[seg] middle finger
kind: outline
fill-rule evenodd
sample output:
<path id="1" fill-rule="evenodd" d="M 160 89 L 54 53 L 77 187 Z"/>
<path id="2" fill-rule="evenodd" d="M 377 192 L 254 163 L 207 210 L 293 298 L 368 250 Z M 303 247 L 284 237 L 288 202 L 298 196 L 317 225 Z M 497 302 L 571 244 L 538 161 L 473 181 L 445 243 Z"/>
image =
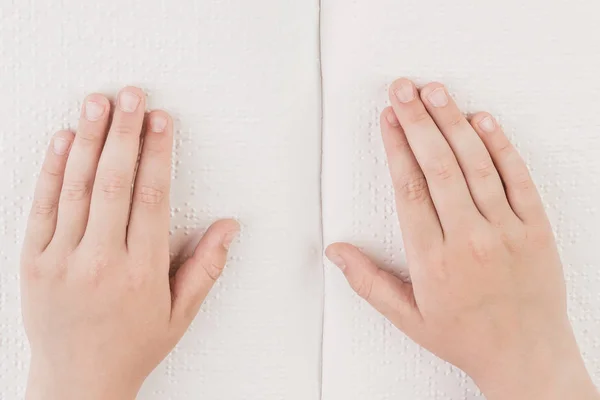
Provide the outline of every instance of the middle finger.
<path id="1" fill-rule="evenodd" d="M 466 182 L 460 167 L 452 150 L 418 96 L 416 86 L 409 79 L 399 79 L 391 86 L 390 95 L 393 108 L 404 131 L 410 146 L 424 174 L 428 184 L 432 199 L 437 211 L 443 228 L 447 230 L 460 225 L 468 218 L 480 215 L 472 199 Z"/>
<path id="2" fill-rule="evenodd" d="M 145 96 L 141 89 L 133 87 L 126 87 L 119 94 L 113 119 L 105 146 L 100 159 L 93 190 L 88 227 L 85 236 L 94 235 L 97 240 L 125 244 L 126 230 L 128 224 L 133 180 L 139 151 L 140 136 L 144 119 L 145 109 Z"/>

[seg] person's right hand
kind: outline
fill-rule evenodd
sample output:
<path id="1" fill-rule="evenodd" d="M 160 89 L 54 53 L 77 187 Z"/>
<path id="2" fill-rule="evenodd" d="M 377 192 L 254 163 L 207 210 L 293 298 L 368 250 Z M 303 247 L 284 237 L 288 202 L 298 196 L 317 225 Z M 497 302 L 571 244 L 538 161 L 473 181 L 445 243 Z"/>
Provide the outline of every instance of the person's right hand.
<path id="1" fill-rule="evenodd" d="M 392 106 L 384 111 L 381 120 L 383 138 L 396 195 L 397 210 L 402 230 L 412 284 L 408 283 L 379 268 L 353 245 L 339 243 L 327 248 L 327 256 L 342 269 L 352 288 L 416 342 L 467 372 L 489 399 L 600 399 L 585 368 L 567 315 L 565 286 L 562 268 L 552 231 L 540 198 L 524 162 L 491 115 L 484 112 L 476 115 L 468 122 L 441 84 L 431 83 L 419 91 L 411 81 L 401 78 L 392 85 L 390 95 Z"/>

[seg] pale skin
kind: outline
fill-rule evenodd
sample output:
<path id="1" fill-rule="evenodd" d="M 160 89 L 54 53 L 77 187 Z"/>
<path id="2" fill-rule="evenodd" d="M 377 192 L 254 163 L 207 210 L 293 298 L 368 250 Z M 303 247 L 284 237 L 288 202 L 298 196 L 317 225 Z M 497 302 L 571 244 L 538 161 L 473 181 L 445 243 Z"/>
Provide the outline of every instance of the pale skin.
<path id="1" fill-rule="evenodd" d="M 378 267 L 356 247 L 345 243 L 332 244 L 326 251 L 327 256 L 340 267 L 352 288 L 414 341 L 468 373 L 475 381 L 489 400 L 564 399 L 600 399 L 582 360 L 567 314 L 565 285 L 562 268 L 552 231 L 540 198 L 525 163 L 511 144 L 494 118 L 489 113 L 478 113 L 467 121 L 442 84 L 431 83 L 418 90 L 411 80 L 401 79 L 393 83 L 390 90 L 391 107 L 383 111 L 381 119 L 382 135 L 394 188 L 399 220 L 403 235 L 411 281 L 406 282 Z"/>
<path id="2" fill-rule="evenodd" d="M 390 96 L 393 106 L 382 113 L 381 126 L 391 172 L 412 282 L 408 283 L 379 268 L 353 245 L 340 243 L 329 246 L 327 256 L 342 269 L 352 288 L 416 342 L 470 374 L 489 399 L 600 399 L 585 368 L 567 316 L 564 278 L 554 239 L 537 191 L 524 163 L 489 113 L 476 114 L 469 123 L 440 84 L 435 83 L 418 90 L 413 83 L 403 78 L 392 85 Z M 145 96 L 139 88 L 127 87 L 121 91 L 114 106 L 101 94 L 87 96 L 76 133 L 61 131 L 52 138 L 35 192 L 22 256 L 23 314 L 32 354 L 27 400 L 134 399 L 144 380 L 182 337 L 224 267 L 229 247 L 240 228 L 234 220 L 219 220 L 208 229 L 191 256 L 170 273 L 169 240 L 169 196 L 173 123 L 165 111 L 145 112 Z"/>
<path id="3" fill-rule="evenodd" d="M 145 113 L 145 95 L 139 88 L 127 87 L 118 94 L 111 124 L 111 105 L 105 96 L 94 94 L 86 97 L 76 135 L 66 131 L 57 133 L 51 141 L 36 189 L 22 256 L 23 314 L 32 354 L 30 374 L 26 398 L 30 400 L 110 399 L 115 400 L 134 399 L 145 378 L 171 350 L 186 331 L 225 264 L 229 246 L 240 228 L 234 220 L 218 221 L 208 229 L 191 256 L 170 275 L 169 232 L 170 210 L 169 205 L 171 153 L 173 140 L 173 125 L 170 116 L 162 110 Z M 138 171 L 134 174 L 141 136 L 143 140 Z"/>

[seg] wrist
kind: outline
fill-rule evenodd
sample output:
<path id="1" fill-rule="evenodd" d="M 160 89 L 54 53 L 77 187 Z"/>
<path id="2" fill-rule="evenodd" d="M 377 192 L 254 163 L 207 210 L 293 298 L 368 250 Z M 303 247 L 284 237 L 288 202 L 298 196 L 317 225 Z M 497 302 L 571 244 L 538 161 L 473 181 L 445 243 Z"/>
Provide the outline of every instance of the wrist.
<path id="1" fill-rule="evenodd" d="M 74 371 L 65 371 L 56 367 L 44 367 L 32 363 L 29 374 L 25 399 L 30 400 L 78 400 L 82 399 L 91 400 L 134 400 L 142 384 L 132 384 L 132 382 L 123 382 L 119 379 L 111 379 L 108 373 L 91 376 L 86 371 L 79 368 Z"/>
<path id="2" fill-rule="evenodd" d="M 572 351 L 565 353 L 543 352 L 539 354 L 528 353 L 518 357 L 513 357 L 511 362 L 498 359 L 497 368 L 491 368 L 485 373 L 473 378 L 488 400 L 529 400 L 533 399 L 556 400 L 572 399 L 577 400 L 600 400 L 600 393 L 594 385 L 576 345 Z"/>
<path id="3" fill-rule="evenodd" d="M 530 400 L 534 399 L 555 400 L 573 399 L 574 400 L 600 400 L 600 394 L 595 387 L 586 372 L 577 374 L 571 373 L 561 376 L 542 374 L 538 372 L 537 375 L 528 375 L 516 378 L 509 381 L 499 380 L 495 381 L 488 381 L 484 384 L 478 384 L 483 393 L 488 400 Z"/>

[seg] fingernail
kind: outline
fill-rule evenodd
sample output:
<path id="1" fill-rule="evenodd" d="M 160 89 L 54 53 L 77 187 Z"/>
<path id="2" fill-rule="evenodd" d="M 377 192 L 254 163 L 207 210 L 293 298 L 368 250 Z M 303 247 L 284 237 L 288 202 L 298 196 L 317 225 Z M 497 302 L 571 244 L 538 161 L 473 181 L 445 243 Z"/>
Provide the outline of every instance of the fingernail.
<path id="1" fill-rule="evenodd" d="M 228 233 L 224 236 L 222 244 L 225 249 L 228 251 L 234 239 L 238 236 L 239 232 L 239 230 L 235 230 Z"/>
<path id="2" fill-rule="evenodd" d="M 388 112 L 386 118 L 388 122 L 391 126 L 396 127 L 400 126 L 399 120 L 398 119 L 394 112 L 391 110 L 389 111 Z"/>
<path id="3" fill-rule="evenodd" d="M 159 115 L 155 116 L 151 119 L 151 130 L 156 133 L 160 133 L 163 132 L 166 127 L 167 123 L 167 119 L 162 116 Z"/>
<path id="4" fill-rule="evenodd" d="M 102 104 L 92 101 L 87 101 L 85 105 L 85 118 L 89 121 L 93 122 L 99 120 L 105 112 L 105 108 Z"/>
<path id="5" fill-rule="evenodd" d="M 64 155 L 68 150 L 70 146 L 70 142 L 63 138 L 57 137 L 53 139 L 53 152 L 57 155 Z"/>
<path id="6" fill-rule="evenodd" d="M 396 88 L 395 93 L 398 100 L 402 103 L 407 103 L 415 99 L 415 90 L 414 86 L 411 82 L 407 81 L 400 84 L 400 86 Z"/>
<path id="7" fill-rule="evenodd" d="M 432 91 L 427 97 L 429 102 L 435 107 L 445 107 L 448 103 L 448 98 L 446 92 L 443 87 L 442 89 L 441 87 Z"/>
<path id="8" fill-rule="evenodd" d="M 492 117 L 488 116 L 487 116 L 478 123 L 479 127 L 484 131 L 488 133 L 494 132 L 496 125 Z"/>
<path id="9" fill-rule="evenodd" d="M 137 108 L 140 102 L 140 97 L 133 93 L 128 91 L 125 91 L 120 94 L 119 101 L 119 108 L 123 111 L 129 113 L 134 112 Z"/>
<path id="10" fill-rule="evenodd" d="M 346 267 L 345 262 L 339 255 L 335 253 L 332 253 L 327 255 L 328 259 L 336 265 L 340 270 L 344 271 Z"/>

